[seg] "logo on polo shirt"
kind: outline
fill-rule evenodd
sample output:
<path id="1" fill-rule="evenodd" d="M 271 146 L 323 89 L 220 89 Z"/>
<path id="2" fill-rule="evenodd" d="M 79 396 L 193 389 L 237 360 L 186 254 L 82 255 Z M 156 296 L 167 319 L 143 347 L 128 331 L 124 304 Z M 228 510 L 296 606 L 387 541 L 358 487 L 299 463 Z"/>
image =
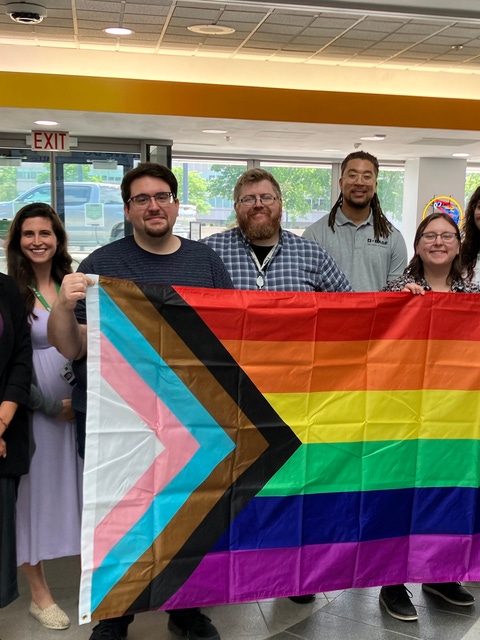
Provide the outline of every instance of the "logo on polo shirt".
<path id="1" fill-rule="evenodd" d="M 367 243 L 372 244 L 385 246 L 388 245 L 388 240 L 377 240 L 369 238 L 367 239 Z"/>

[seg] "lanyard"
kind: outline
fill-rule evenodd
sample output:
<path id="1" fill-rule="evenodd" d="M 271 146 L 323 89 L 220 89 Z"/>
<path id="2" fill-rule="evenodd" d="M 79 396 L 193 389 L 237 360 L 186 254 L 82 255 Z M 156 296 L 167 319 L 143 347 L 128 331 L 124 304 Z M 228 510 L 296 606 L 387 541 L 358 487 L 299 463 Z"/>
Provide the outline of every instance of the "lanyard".
<path id="1" fill-rule="evenodd" d="M 253 249 L 251 247 L 250 252 L 259 272 L 256 280 L 257 288 L 262 289 L 264 285 L 265 279 L 265 273 L 272 257 L 274 253 L 278 243 L 276 243 L 271 249 L 265 258 L 261 266 Z"/>
<path id="2" fill-rule="evenodd" d="M 51 310 L 51 306 L 40 292 L 34 285 L 30 285 L 30 288 L 34 294 L 41 303 L 45 308 L 46 310 L 50 312 Z M 57 282 L 55 285 L 57 293 L 59 292 L 60 286 Z"/>

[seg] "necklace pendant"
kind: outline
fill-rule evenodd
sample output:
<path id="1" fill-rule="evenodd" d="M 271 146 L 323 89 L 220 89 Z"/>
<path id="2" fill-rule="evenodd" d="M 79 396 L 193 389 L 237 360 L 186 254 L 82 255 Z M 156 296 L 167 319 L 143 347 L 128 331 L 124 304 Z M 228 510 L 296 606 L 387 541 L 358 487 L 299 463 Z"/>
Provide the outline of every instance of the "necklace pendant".
<path id="1" fill-rule="evenodd" d="M 264 285 L 264 278 L 261 276 L 263 275 L 259 275 L 256 280 L 256 282 L 258 289 L 261 289 Z"/>

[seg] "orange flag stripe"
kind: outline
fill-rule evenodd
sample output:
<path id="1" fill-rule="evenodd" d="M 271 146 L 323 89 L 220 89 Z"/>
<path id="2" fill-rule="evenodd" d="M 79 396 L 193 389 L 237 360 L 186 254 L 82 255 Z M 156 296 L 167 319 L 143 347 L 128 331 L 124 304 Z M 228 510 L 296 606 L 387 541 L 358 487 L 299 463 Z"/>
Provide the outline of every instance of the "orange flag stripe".
<path id="1" fill-rule="evenodd" d="M 262 393 L 305 393 L 319 391 L 398 390 L 431 389 L 462 390 L 480 390 L 480 342 L 445 340 L 398 340 L 319 342 L 287 342 L 222 340 L 223 345 L 249 376 Z"/>

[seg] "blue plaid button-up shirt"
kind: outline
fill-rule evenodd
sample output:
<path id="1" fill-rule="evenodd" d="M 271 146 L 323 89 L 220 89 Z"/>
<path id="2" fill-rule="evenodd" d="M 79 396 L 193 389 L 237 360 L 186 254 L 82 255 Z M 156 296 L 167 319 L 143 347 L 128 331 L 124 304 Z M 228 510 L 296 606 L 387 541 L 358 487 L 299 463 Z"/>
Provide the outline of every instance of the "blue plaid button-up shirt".
<path id="1" fill-rule="evenodd" d="M 211 247 L 221 258 L 230 274 L 235 288 L 248 290 L 297 291 L 349 292 L 353 289 L 330 255 L 316 242 L 304 239 L 282 228 L 279 241 L 272 256 L 264 269 L 260 271 L 251 254 L 250 242 L 237 226 L 236 228 L 207 237 L 201 241 Z M 259 286 L 258 277 L 262 275 L 263 286 Z"/>

